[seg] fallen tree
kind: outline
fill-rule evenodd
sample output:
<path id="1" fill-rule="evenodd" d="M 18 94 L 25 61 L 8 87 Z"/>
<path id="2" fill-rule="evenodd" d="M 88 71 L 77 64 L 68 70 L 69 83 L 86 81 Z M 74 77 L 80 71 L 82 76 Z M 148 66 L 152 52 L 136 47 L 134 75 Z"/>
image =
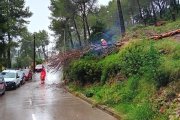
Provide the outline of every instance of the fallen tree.
<path id="1" fill-rule="evenodd" d="M 59 52 L 59 54 L 51 57 L 49 60 L 49 65 L 48 65 L 50 68 L 58 70 L 59 69 L 66 66 L 72 61 L 76 59 L 78 59 L 82 57 L 83 56 L 88 53 L 93 54 L 95 55 L 97 51 L 99 54 L 98 53 L 99 57 L 104 57 L 114 52 L 117 52 L 118 51 L 117 46 L 112 45 L 114 46 L 109 46 L 106 48 L 98 47 L 100 48 L 94 47 L 88 46 L 88 47 L 81 49 L 77 50 L 73 49 L 75 50 L 71 50 L 64 52 Z"/>
<path id="2" fill-rule="evenodd" d="M 176 30 L 165 33 L 159 35 L 155 35 L 150 38 L 156 40 L 157 40 L 168 37 L 178 34 L 180 34 L 180 29 Z"/>
<path id="3" fill-rule="evenodd" d="M 53 56 L 48 60 L 50 61 L 49 66 L 50 67 L 57 70 L 64 66 L 65 66 L 71 62 L 72 60 L 77 59 L 81 57 L 86 53 L 88 52 L 90 48 L 84 48 L 86 49 L 78 50 L 72 50 L 64 52 L 61 52 L 57 55 Z"/>

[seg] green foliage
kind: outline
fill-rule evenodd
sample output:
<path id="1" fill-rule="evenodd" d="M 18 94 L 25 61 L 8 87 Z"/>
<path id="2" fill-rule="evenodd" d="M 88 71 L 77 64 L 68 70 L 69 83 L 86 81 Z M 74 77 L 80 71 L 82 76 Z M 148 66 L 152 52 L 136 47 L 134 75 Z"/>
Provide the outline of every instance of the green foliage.
<path id="1" fill-rule="evenodd" d="M 31 65 L 33 60 L 31 57 L 28 56 L 24 57 L 23 58 L 21 57 L 17 58 L 17 63 L 12 66 L 15 68 L 21 68 L 26 67 Z"/>
<path id="2" fill-rule="evenodd" d="M 115 55 L 111 55 L 107 57 L 102 61 L 99 62 L 99 66 L 103 67 L 102 68 L 101 83 L 104 84 L 109 77 L 114 76 L 120 71 L 119 60 L 118 62 L 118 57 L 115 53 Z"/>
<path id="3" fill-rule="evenodd" d="M 18 47 L 17 42 L 18 39 L 14 39 L 12 38 L 19 38 L 21 32 L 25 30 L 26 26 L 27 22 L 28 24 L 27 18 L 31 17 L 32 13 L 30 12 L 28 7 L 25 6 L 25 0 L 1 0 L 0 3 L 0 40 L 0 52 L 1 50 L 0 56 L 0 63 L 1 63 L 6 67 L 11 67 L 11 58 L 13 57 L 13 53 L 11 57 L 10 54 L 10 53 L 13 48 Z M 3 59 L 3 62 L 1 62 L 1 59 Z M 2 48 L 1 46 L 2 44 L 3 46 Z M 2 52 L 3 55 L 1 55 Z"/>
<path id="4" fill-rule="evenodd" d="M 160 41 L 155 44 L 156 48 L 160 51 L 161 55 L 161 59 L 162 63 L 160 67 L 158 68 L 158 72 L 156 77 L 157 85 L 158 87 L 165 86 L 170 82 L 176 80 L 180 77 L 180 48 L 179 50 L 180 46 L 180 43 L 175 41 L 169 40 L 168 39 L 166 40 Z"/>
<path id="5" fill-rule="evenodd" d="M 139 75 L 146 74 L 147 72 L 153 76 L 154 76 L 155 73 L 157 68 L 159 65 L 159 56 L 158 51 L 154 48 L 153 43 L 152 43 L 148 41 L 136 41 L 131 43 L 120 52 L 119 55 L 120 62 L 121 72 L 127 76 L 130 76 L 138 74 Z"/>
<path id="6" fill-rule="evenodd" d="M 97 63 L 95 61 L 89 60 L 88 61 L 84 60 L 79 60 L 81 61 L 75 61 L 71 66 L 69 70 L 69 76 L 72 80 L 77 81 L 78 81 L 83 85 L 85 85 L 87 83 L 93 83 L 100 80 L 101 73 L 101 69 L 99 68 Z"/>
<path id="7" fill-rule="evenodd" d="M 134 99 L 137 94 L 138 85 L 139 79 L 138 77 L 133 77 L 129 79 L 124 83 L 126 86 L 126 88 L 125 86 L 123 90 L 122 88 L 122 92 L 120 96 L 121 96 L 121 101 L 124 102 L 130 102 Z"/>
<path id="8" fill-rule="evenodd" d="M 96 74 L 99 76 L 95 77 L 96 80 L 101 80 L 101 84 L 105 84 L 108 79 L 109 78 L 114 76 L 118 73 L 119 73 L 128 77 L 130 77 L 134 75 L 142 76 L 142 75 L 155 80 L 157 83 L 157 87 L 165 86 L 166 85 L 170 82 L 179 78 L 180 74 L 179 57 L 179 44 L 174 41 L 164 40 L 165 41 L 154 42 L 144 40 L 138 41 L 131 42 L 125 47 L 121 49 L 121 50 L 118 54 L 114 54 L 106 57 L 106 58 L 102 60 L 90 55 L 83 57 L 81 61 L 73 63 L 71 67 L 71 74 L 70 78 L 75 79 L 82 81 L 83 81 L 83 78 L 86 82 L 85 83 L 89 81 L 89 82 L 94 81 L 89 78 L 90 76 L 94 76 Z M 98 73 L 95 73 L 96 70 Z M 79 76 L 81 77 L 76 77 Z"/>
<path id="9" fill-rule="evenodd" d="M 38 48 L 38 51 L 36 51 L 36 55 L 37 61 L 35 62 L 42 63 L 42 60 L 39 59 L 42 59 L 42 53 L 43 53 L 45 60 L 47 57 L 47 55 L 45 50 L 45 46 L 49 44 L 48 35 L 48 33 L 44 30 L 38 32 L 34 34 L 31 33 L 27 30 L 26 30 L 22 32 L 21 33 L 21 39 L 20 43 L 21 41 L 20 52 L 19 50 L 20 54 L 21 59 L 22 58 L 26 58 L 27 56 L 31 58 L 32 60 L 33 58 L 33 54 L 34 50 L 33 52 L 34 44 L 34 36 L 35 34 L 35 46 L 37 50 Z M 29 64 L 29 61 L 28 62 Z"/>
<path id="10" fill-rule="evenodd" d="M 42 64 L 43 62 L 43 60 L 41 59 L 36 59 L 36 64 Z"/>
<path id="11" fill-rule="evenodd" d="M 96 24 L 91 27 L 92 31 L 93 31 L 89 39 L 90 39 L 91 42 L 96 42 L 102 39 L 104 35 L 103 36 L 103 31 L 105 31 L 105 26 L 106 28 L 105 24 L 100 21 L 96 21 Z"/>
<path id="12" fill-rule="evenodd" d="M 92 99 L 93 99 L 100 104 L 104 104 L 114 108 L 119 112 L 126 114 L 128 116 L 121 116 L 129 120 L 133 119 L 133 118 L 137 120 L 152 120 L 155 115 L 153 106 L 151 101 L 148 101 L 151 99 L 152 95 L 155 90 L 155 88 L 153 84 L 149 84 L 149 81 L 146 79 L 141 78 L 137 76 L 134 76 L 123 82 L 119 83 L 115 83 L 110 85 L 108 84 L 102 85 L 96 84 L 89 87 L 85 87 L 84 90 L 80 91 L 81 92 L 85 93 L 89 93 L 93 94 Z"/>
<path id="13" fill-rule="evenodd" d="M 178 20 L 174 22 L 168 22 L 164 25 L 160 27 L 149 26 L 142 29 L 143 30 L 148 30 L 153 31 L 159 34 L 170 31 L 179 29 L 180 27 L 180 20 Z"/>
<path id="14" fill-rule="evenodd" d="M 142 103 L 144 104 L 139 104 L 132 108 L 134 109 L 131 111 L 133 111 L 129 120 L 153 120 L 154 112 L 152 107 L 150 103 Z"/>
<path id="15" fill-rule="evenodd" d="M 170 39 L 164 39 L 161 41 L 159 41 L 155 43 L 155 47 L 159 50 L 162 56 L 167 57 L 171 59 L 178 60 L 180 59 L 180 43 L 178 41 L 174 41 Z"/>

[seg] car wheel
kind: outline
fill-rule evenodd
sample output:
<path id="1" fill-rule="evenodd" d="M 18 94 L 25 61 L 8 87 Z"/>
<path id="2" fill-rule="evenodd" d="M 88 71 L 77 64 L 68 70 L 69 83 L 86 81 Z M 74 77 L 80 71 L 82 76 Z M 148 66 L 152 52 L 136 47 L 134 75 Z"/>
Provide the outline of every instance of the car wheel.
<path id="1" fill-rule="evenodd" d="M 21 83 L 17 84 L 19 85 L 15 85 L 18 87 L 20 87 Z"/>

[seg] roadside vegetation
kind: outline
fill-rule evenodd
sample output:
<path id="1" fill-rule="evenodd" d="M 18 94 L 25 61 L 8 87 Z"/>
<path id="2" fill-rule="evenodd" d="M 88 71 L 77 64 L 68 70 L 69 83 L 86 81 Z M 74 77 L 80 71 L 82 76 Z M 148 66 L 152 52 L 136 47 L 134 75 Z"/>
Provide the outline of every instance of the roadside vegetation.
<path id="1" fill-rule="evenodd" d="M 47 54 L 46 47 L 49 43 L 49 37 L 47 31 L 43 30 L 40 30 L 37 32 L 32 33 L 28 30 L 27 25 L 28 25 L 30 21 L 28 20 L 33 14 L 30 10 L 30 9 L 25 3 L 27 2 L 24 0 L 12 0 L 14 1 L 8 0 L 1 0 L 0 3 L 0 55 L 0 71 L 1 71 L 6 68 L 20 68 L 30 66 L 32 66 L 33 60 L 33 56 L 34 48 L 36 51 L 36 63 L 39 63 L 43 61 L 40 59 L 47 60 Z M 35 37 L 35 49 L 34 47 L 34 36 Z"/>
<path id="2" fill-rule="evenodd" d="M 112 108 L 117 111 L 121 115 L 123 119 L 134 120 L 174 120 L 179 119 L 179 105 L 178 96 L 180 92 L 180 87 L 179 89 L 180 81 L 179 82 L 180 74 L 180 43 L 172 38 L 168 38 L 156 41 L 149 39 L 144 30 L 151 31 L 159 33 L 166 32 L 170 29 L 173 30 L 179 25 L 179 21 L 176 22 L 168 23 L 164 26 L 156 28 L 157 27 L 140 27 L 135 29 L 134 33 L 143 33 L 146 35 L 136 34 L 140 36 L 133 39 L 133 36 L 130 38 L 127 44 L 120 48 L 118 52 L 105 57 L 96 57 L 92 54 L 86 57 L 86 55 L 79 59 L 72 62 L 65 70 L 66 77 L 70 82 L 68 86 L 73 91 L 79 92 L 84 94 L 85 96 L 90 97 L 98 103 L 96 104 L 106 105 Z"/>

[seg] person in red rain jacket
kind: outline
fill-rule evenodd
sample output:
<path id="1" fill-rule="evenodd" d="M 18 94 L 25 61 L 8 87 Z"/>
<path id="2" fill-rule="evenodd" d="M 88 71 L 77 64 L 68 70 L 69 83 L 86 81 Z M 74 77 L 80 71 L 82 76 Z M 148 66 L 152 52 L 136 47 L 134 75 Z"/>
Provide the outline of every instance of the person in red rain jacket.
<path id="1" fill-rule="evenodd" d="M 46 72 L 44 66 L 42 66 L 42 70 L 40 75 L 41 79 L 41 84 L 44 84 L 45 79 L 46 75 Z"/>

